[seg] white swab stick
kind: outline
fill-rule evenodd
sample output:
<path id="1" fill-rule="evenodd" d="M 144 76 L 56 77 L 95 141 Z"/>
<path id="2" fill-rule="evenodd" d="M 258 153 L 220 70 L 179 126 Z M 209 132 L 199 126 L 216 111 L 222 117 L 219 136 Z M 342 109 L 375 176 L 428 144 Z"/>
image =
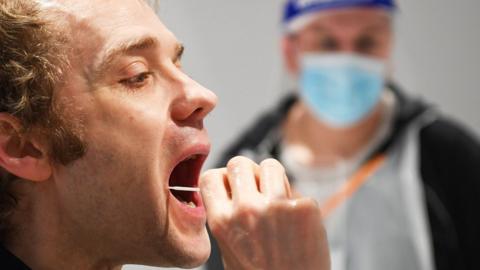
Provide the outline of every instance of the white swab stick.
<path id="1" fill-rule="evenodd" d="M 200 192 L 200 188 L 196 187 L 188 187 L 176 186 L 172 186 L 168 188 L 171 190 L 182 191 L 199 192 Z"/>

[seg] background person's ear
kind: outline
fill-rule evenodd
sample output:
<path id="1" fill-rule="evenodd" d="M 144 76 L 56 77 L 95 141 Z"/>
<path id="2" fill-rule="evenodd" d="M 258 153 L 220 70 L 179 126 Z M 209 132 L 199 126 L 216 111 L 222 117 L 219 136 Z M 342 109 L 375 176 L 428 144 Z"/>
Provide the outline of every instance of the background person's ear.
<path id="1" fill-rule="evenodd" d="M 288 72 L 293 75 L 298 75 L 300 67 L 299 62 L 299 58 L 298 51 L 296 50 L 294 42 L 292 37 L 286 36 L 288 37 L 283 37 L 281 43 L 281 47 L 284 61 Z"/>
<path id="2" fill-rule="evenodd" d="M 36 141 L 21 134 L 22 126 L 19 120 L 11 115 L 6 113 L 0 113 L 0 166 L 11 174 L 23 179 L 37 182 L 49 179 L 52 173 L 52 170 L 48 154 L 45 147 L 41 147 L 40 140 Z"/>

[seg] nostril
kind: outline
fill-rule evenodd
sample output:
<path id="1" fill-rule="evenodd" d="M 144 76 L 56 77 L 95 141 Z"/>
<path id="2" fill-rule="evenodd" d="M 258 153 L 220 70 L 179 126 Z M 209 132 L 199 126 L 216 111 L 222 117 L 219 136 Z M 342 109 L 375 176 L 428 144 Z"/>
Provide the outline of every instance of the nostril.
<path id="1" fill-rule="evenodd" d="M 198 108 L 192 113 L 195 115 L 201 114 L 204 110 L 203 108 Z"/>
<path id="2" fill-rule="evenodd" d="M 177 121 L 186 121 L 201 118 L 204 111 L 204 108 L 201 106 L 195 106 L 195 104 L 188 103 L 186 102 L 181 102 L 183 103 L 176 104 L 172 110 L 172 117 Z"/>
<path id="3" fill-rule="evenodd" d="M 208 113 L 208 111 L 203 107 L 198 107 L 189 115 L 188 119 L 196 120 L 200 120 L 204 118 Z M 186 118 L 185 120 L 187 120 Z"/>

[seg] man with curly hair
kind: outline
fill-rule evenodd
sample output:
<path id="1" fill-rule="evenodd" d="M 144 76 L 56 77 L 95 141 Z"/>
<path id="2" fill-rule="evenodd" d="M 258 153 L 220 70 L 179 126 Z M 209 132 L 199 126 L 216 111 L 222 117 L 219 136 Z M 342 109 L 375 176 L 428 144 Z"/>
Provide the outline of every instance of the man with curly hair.
<path id="1" fill-rule="evenodd" d="M 194 267 L 204 262 L 209 255 L 210 245 L 205 226 L 206 217 L 223 250 L 225 266 L 231 269 L 294 269 L 327 269 L 330 261 L 318 206 L 310 199 L 292 199 L 283 167 L 275 160 L 267 160 L 258 165 L 243 157 L 233 158 L 226 167 L 205 173 L 199 182 L 200 171 L 211 147 L 202 121 L 216 104 L 216 96 L 187 76 L 181 69 L 182 46 L 175 37 L 159 20 L 151 8 L 143 0 L 0 0 L 0 269 L 117 269 L 126 264 L 140 264 L 160 266 Z"/>

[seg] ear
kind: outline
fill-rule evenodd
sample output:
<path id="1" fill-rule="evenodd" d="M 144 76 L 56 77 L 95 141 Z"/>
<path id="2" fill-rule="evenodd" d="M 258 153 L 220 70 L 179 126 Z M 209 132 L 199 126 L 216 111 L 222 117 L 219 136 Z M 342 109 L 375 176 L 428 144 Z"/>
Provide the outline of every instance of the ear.
<path id="1" fill-rule="evenodd" d="M 282 44 L 282 52 L 285 63 L 285 65 L 289 73 L 296 76 L 298 75 L 300 71 L 299 58 L 298 51 L 295 46 L 294 41 L 294 37 L 290 36 L 286 36 L 282 38 L 281 46 Z"/>
<path id="2" fill-rule="evenodd" d="M 392 82 L 394 81 L 394 77 L 393 74 L 395 74 L 395 67 L 391 59 L 392 58 L 389 58 L 386 63 L 386 72 L 385 77 L 387 80 L 388 81 Z"/>
<path id="3" fill-rule="evenodd" d="M 390 30 L 390 33 L 388 39 L 388 45 L 386 51 L 387 52 L 385 56 L 386 62 L 386 78 L 392 81 L 393 79 L 393 74 L 395 74 L 395 66 L 393 60 L 393 55 L 396 48 L 395 47 L 395 37 L 392 30 Z"/>
<path id="4" fill-rule="evenodd" d="M 10 173 L 20 178 L 36 182 L 44 181 L 50 178 L 52 170 L 46 147 L 42 148 L 41 142 L 25 136 L 21 133 L 22 126 L 19 120 L 11 115 L 6 113 L 0 113 L 0 166 Z"/>

